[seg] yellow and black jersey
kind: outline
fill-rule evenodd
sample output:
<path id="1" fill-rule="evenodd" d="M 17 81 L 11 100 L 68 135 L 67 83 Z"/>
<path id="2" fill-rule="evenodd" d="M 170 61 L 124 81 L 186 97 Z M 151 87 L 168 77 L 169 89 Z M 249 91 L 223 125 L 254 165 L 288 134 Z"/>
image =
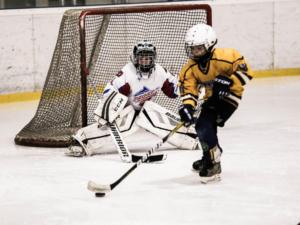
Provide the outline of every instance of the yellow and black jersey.
<path id="1" fill-rule="evenodd" d="M 225 100 L 236 106 L 237 106 L 241 98 L 244 89 L 243 87 L 248 81 L 252 79 L 253 74 L 249 66 L 246 62 L 243 56 L 241 56 L 239 52 L 234 49 L 224 48 L 217 48 L 213 50 L 212 55 L 205 68 L 201 68 L 199 64 L 195 61 L 191 59 L 183 66 L 179 75 L 179 80 L 178 84 L 181 98 L 183 104 L 190 104 L 194 107 L 196 106 L 199 93 L 199 86 L 204 86 L 206 91 L 205 99 L 212 95 L 212 89 L 213 81 L 217 75 L 222 75 L 227 76 L 233 81 L 233 85 L 230 88 L 230 94 Z"/>

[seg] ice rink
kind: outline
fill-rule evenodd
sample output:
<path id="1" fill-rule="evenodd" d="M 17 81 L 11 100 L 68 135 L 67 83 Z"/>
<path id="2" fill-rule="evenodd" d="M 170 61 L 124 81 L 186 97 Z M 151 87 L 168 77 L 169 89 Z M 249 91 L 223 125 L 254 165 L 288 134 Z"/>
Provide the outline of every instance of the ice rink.
<path id="1" fill-rule="evenodd" d="M 14 145 L 14 137 L 34 115 L 38 102 L 13 103 L 0 105 L 0 200 L 0 225 L 153 225 L 297 225 L 300 221 L 300 76 L 295 77 L 263 78 L 254 80 L 247 86 L 241 105 L 225 127 L 219 130 L 220 142 L 224 150 L 222 158 L 222 178 L 221 182 L 204 185 L 200 183 L 197 173 L 191 171 L 191 163 L 200 157 L 200 151 L 165 150 L 169 155 L 165 163 L 142 164 L 118 186 L 104 198 L 96 198 L 86 188 L 88 180 L 94 180 L 100 183 L 107 184 L 117 180 L 132 164 L 121 163 L 118 153 L 109 153 L 83 158 L 72 158 L 64 156 L 62 148 L 37 148 Z M 157 139 L 145 139 L 141 133 L 129 140 L 131 148 L 141 146 L 145 149 L 151 148 Z"/>

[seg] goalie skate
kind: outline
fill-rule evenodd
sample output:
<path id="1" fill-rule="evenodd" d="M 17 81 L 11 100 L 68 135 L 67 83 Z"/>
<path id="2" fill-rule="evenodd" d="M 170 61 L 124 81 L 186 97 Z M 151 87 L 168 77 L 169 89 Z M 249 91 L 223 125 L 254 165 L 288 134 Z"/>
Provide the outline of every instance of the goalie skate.
<path id="1" fill-rule="evenodd" d="M 81 146 L 71 145 L 71 147 L 70 145 L 65 153 L 66 156 L 75 157 L 82 157 L 87 155 L 85 151 Z"/>
<path id="2" fill-rule="evenodd" d="M 88 155 L 86 151 L 73 136 L 72 138 L 71 145 L 69 146 L 65 152 L 66 157 L 67 156 L 74 157 L 81 157 L 86 156 Z"/>

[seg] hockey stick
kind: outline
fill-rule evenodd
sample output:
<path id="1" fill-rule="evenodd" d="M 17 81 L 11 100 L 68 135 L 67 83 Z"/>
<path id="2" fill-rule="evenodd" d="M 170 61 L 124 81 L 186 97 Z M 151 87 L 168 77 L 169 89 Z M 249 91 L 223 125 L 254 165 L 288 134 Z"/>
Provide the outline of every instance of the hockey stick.
<path id="1" fill-rule="evenodd" d="M 127 146 L 124 142 L 118 127 L 116 123 L 114 122 L 115 123 L 110 123 L 108 124 L 110 132 L 110 133 L 118 151 L 122 161 L 130 163 L 131 162 L 136 162 L 143 158 L 143 156 L 132 154 L 130 152 L 127 147 Z M 152 162 L 161 161 L 166 159 L 166 155 L 164 154 L 155 154 L 157 155 L 152 155 L 150 156 L 148 161 L 146 162 Z"/>
<path id="2" fill-rule="evenodd" d="M 136 154 L 131 154 L 121 135 L 121 133 L 115 121 L 114 123 L 107 123 L 107 127 L 108 127 L 112 138 L 114 142 L 122 161 L 128 163 L 132 162 L 136 162 L 142 159 L 143 157 L 144 156 L 134 155 Z M 162 153 L 162 154 L 151 155 L 147 161 L 148 162 L 154 162 L 161 161 L 166 159 L 166 154 Z M 88 79 L 98 99 L 102 99 L 101 98 L 98 92 L 94 83 L 91 79 Z M 112 98 L 116 95 L 112 94 L 107 98 Z M 105 107 L 108 107 L 109 103 L 108 105 Z"/>
<path id="3" fill-rule="evenodd" d="M 106 184 L 106 185 L 96 183 L 92 181 L 90 181 L 89 180 L 87 188 L 91 191 L 96 193 L 94 194 L 98 197 L 104 196 L 106 193 L 111 191 L 120 183 L 133 171 L 142 163 L 147 162 L 152 154 L 153 153 L 164 143 L 175 133 L 184 125 L 180 121 L 174 129 L 170 131 L 170 133 L 160 140 L 160 142 L 155 145 L 155 146 L 151 148 L 143 158 L 139 160 L 128 170 L 119 178 L 114 182 L 110 184 Z"/>

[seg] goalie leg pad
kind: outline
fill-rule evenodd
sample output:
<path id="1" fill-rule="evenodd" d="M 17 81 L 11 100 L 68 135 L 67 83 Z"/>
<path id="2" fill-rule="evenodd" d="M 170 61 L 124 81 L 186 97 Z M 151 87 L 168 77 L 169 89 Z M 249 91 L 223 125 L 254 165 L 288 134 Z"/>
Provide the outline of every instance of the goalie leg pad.
<path id="1" fill-rule="evenodd" d="M 90 156 L 96 154 L 103 152 L 102 146 L 107 145 L 111 146 L 115 144 L 114 143 L 110 134 L 110 128 L 105 125 L 101 126 L 97 122 L 86 127 L 79 129 L 73 137 L 80 145 L 85 150 L 86 154 Z M 126 137 L 131 134 L 138 130 L 138 126 L 134 122 L 136 117 L 134 108 L 130 104 L 120 113 L 120 117 L 116 121 L 116 122 L 122 135 L 122 137 Z"/>
<path id="2" fill-rule="evenodd" d="M 76 134 L 71 137 L 77 141 L 77 145 L 79 144 L 85 152 L 85 154 L 89 156 L 93 155 L 94 151 L 94 149 L 100 147 L 96 145 L 95 146 L 93 140 L 96 139 L 100 139 L 101 137 L 101 142 L 105 143 L 104 142 L 104 139 L 109 139 L 109 131 L 108 131 L 106 126 L 100 126 L 97 122 L 86 127 L 79 129 Z M 70 146 L 69 148 L 70 152 L 72 149 L 76 149 L 77 152 L 78 150 L 78 146 L 74 145 L 76 146 Z"/>
<path id="3" fill-rule="evenodd" d="M 137 125 L 162 138 L 166 135 L 176 126 L 179 121 L 180 123 L 180 118 L 177 114 L 170 111 L 151 101 L 146 101 L 139 115 L 136 120 Z M 181 149 L 198 149 L 198 142 L 196 133 L 194 127 L 190 126 L 189 128 L 181 127 L 174 135 L 169 138 L 167 142 Z"/>

